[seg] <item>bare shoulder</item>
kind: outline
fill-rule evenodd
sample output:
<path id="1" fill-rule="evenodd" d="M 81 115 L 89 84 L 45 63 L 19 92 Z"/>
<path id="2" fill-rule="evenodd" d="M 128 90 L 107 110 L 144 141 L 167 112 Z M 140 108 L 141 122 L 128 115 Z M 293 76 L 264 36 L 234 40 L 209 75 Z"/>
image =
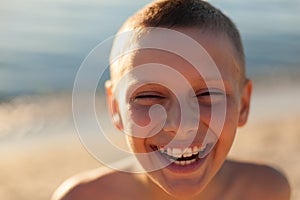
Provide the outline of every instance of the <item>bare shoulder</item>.
<path id="1" fill-rule="evenodd" d="M 105 168 L 101 168 L 97 169 L 83 172 L 79 174 L 77 174 L 71 177 L 66 180 L 57 188 L 52 197 L 52 200 L 63 200 L 74 199 L 74 200 L 78 199 L 82 199 L 83 196 L 85 196 L 92 191 L 94 187 L 98 185 L 101 190 L 101 185 L 102 179 L 108 176 L 112 173 L 109 169 Z"/>
<path id="2" fill-rule="evenodd" d="M 286 200 L 290 199 L 290 186 L 288 181 L 286 177 L 283 173 L 276 169 L 272 167 L 265 165 L 251 163 L 239 162 L 230 160 L 232 161 L 226 161 L 226 165 L 231 168 L 234 173 L 235 177 L 238 181 L 240 189 L 245 192 L 244 195 L 246 195 L 252 199 L 262 199 L 267 200 L 265 199 L 280 200 Z"/>
<path id="3" fill-rule="evenodd" d="M 104 167 L 102 167 L 97 169 L 84 172 L 76 175 L 68 179 L 59 186 L 52 196 L 52 200 L 78 200 L 87 199 L 91 200 L 106 199 L 120 199 L 120 196 L 131 198 L 134 192 L 132 188 L 139 188 L 141 184 L 138 182 L 140 181 L 137 175 L 124 172 L 117 171 Z"/>

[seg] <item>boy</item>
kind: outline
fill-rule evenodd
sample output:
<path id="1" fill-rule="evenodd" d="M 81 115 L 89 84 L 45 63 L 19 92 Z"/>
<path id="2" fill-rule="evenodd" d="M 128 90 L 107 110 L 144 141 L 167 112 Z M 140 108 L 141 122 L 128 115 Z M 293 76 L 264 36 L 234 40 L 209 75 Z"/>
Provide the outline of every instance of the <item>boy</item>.
<path id="1" fill-rule="evenodd" d="M 248 116 L 252 84 L 245 76 L 245 62 L 242 44 L 238 31 L 233 23 L 223 13 L 206 2 L 199 0 L 159 0 L 147 6 L 132 17 L 125 23 L 120 32 L 135 30 L 140 30 L 119 47 L 115 42 L 112 55 L 119 51 L 124 55 L 116 60 L 111 59 L 111 80 L 106 83 L 108 101 L 113 120 L 117 128 L 126 133 L 129 146 L 146 172 L 141 174 L 132 174 L 103 168 L 77 176 L 65 182 L 54 194 L 53 199 L 135 199 L 227 199 L 231 200 L 260 199 L 284 200 L 290 198 L 290 189 L 286 178 L 276 170 L 266 166 L 227 160 L 226 157 L 232 144 L 237 127 L 245 125 Z M 183 48 L 182 55 L 191 55 L 188 59 L 182 56 L 174 55 L 174 51 L 165 51 L 164 49 L 146 48 L 155 43 L 163 43 L 173 38 L 168 47 Z M 200 50 L 195 51 L 188 41 L 174 40 L 174 35 L 182 34 L 187 36 L 202 46 L 204 51 Z M 130 52 L 124 50 L 134 43 L 141 48 Z M 165 35 L 159 42 L 155 40 L 157 32 Z"/>

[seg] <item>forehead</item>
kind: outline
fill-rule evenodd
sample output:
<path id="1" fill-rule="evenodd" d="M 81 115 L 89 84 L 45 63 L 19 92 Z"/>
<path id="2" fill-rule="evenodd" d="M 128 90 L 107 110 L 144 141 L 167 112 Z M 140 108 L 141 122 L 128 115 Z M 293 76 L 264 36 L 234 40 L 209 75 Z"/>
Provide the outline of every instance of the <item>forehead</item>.
<path id="1" fill-rule="evenodd" d="M 173 68 L 187 78 L 191 79 L 220 79 L 220 77 L 234 84 L 240 79 L 240 68 L 237 61 L 232 44 L 225 35 L 221 34 L 206 32 L 201 32 L 201 30 L 194 28 L 177 28 L 176 30 L 186 35 L 200 46 L 203 50 L 195 49 L 188 45 L 190 43 L 179 40 L 171 40 L 172 37 L 166 37 L 166 35 L 162 35 L 161 41 L 149 41 L 151 43 L 168 41 L 170 44 L 167 49 L 157 49 L 153 48 L 147 49 L 143 48 L 131 54 L 129 59 L 126 60 L 126 66 L 124 72 L 129 71 L 136 67 L 151 63 L 156 63 Z M 178 48 L 184 49 L 184 53 L 182 54 L 173 50 Z M 143 47 L 143 39 L 141 39 L 137 42 Z M 219 74 L 209 72 L 217 71 Z M 158 74 L 160 75 L 164 75 L 168 76 L 168 74 Z M 149 32 L 147 36 L 152 35 Z"/>

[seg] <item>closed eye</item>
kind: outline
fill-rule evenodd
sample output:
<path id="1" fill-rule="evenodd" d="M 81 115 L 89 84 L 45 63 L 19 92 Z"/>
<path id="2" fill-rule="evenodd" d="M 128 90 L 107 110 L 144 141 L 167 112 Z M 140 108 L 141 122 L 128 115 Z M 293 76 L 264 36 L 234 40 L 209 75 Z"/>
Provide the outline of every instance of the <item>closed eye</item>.
<path id="1" fill-rule="evenodd" d="M 223 101 L 226 96 L 224 92 L 217 90 L 207 90 L 197 94 L 196 97 L 198 98 L 198 102 L 201 104 L 208 105 L 214 104 Z"/>
<path id="2" fill-rule="evenodd" d="M 134 98 L 137 99 L 142 99 L 151 98 L 156 99 L 154 98 L 164 99 L 165 97 L 158 95 L 151 95 L 147 94 L 149 95 L 139 95 Z"/>
<path id="3" fill-rule="evenodd" d="M 167 98 L 159 93 L 153 92 L 144 92 L 139 94 L 138 94 L 133 98 L 133 102 L 139 105 L 148 106 L 150 106 L 156 104 L 161 104 L 164 99 L 166 99 Z"/>
<path id="4" fill-rule="evenodd" d="M 204 92 L 202 93 L 197 95 L 197 97 L 200 96 L 206 96 L 219 95 L 225 95 L 223 93 L 219 92 L 215 92 L 211 91 L 213 92 L 206 91 L 208 92 Z"/>

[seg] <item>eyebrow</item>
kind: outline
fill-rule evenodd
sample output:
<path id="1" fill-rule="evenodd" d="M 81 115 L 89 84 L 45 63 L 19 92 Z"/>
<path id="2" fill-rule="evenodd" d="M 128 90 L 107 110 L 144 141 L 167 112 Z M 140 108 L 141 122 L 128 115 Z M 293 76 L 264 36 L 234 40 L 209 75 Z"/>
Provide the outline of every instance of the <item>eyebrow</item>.
<path id="1" fill-rule="evenodd" d="M 193 89 L 194 87 L 194 91 L 198 90 L 199 88 L 206 87 L 214 87 L 223 88 L 225 92 L 230 93 L 233 91 L 233 87 L 228 80 L 220 79 L 214 79 L 214 78 L 204 81 L 204 79 L 198 78 L 196 79 L 192 79 L 192 82 L 190 83 L 197 83 L 195 84 L 190 84 Z M 139 87 L 147 87 L 152 89 L 161 88 L 161 84 L 148 81 L 150 82 L 145 82 Z M 132 84 L 129 84 L 134 87 L 139 86 L 139 84 L 140 83 L 136 82 Z M 168 89 L 167 87 L 166 89 Z"/>
<path id="2" fill-rule="evenodd" d="M 223 85 L 225 89 L 230 89 L 232 88 L 230 82 L 230 81 L 222 79 L 219 79 L 213 78 L 205 80 L 201 78 L 194 78 L 193 80 L 192 78 L 192 83 L 196 83 L 198 84 L 193 86 L 198 86 L 200 82 L 200 86 L 202 87 L 213 86 L 211 87 L 215 86 L 219 86 L 219 87 Z"/>

